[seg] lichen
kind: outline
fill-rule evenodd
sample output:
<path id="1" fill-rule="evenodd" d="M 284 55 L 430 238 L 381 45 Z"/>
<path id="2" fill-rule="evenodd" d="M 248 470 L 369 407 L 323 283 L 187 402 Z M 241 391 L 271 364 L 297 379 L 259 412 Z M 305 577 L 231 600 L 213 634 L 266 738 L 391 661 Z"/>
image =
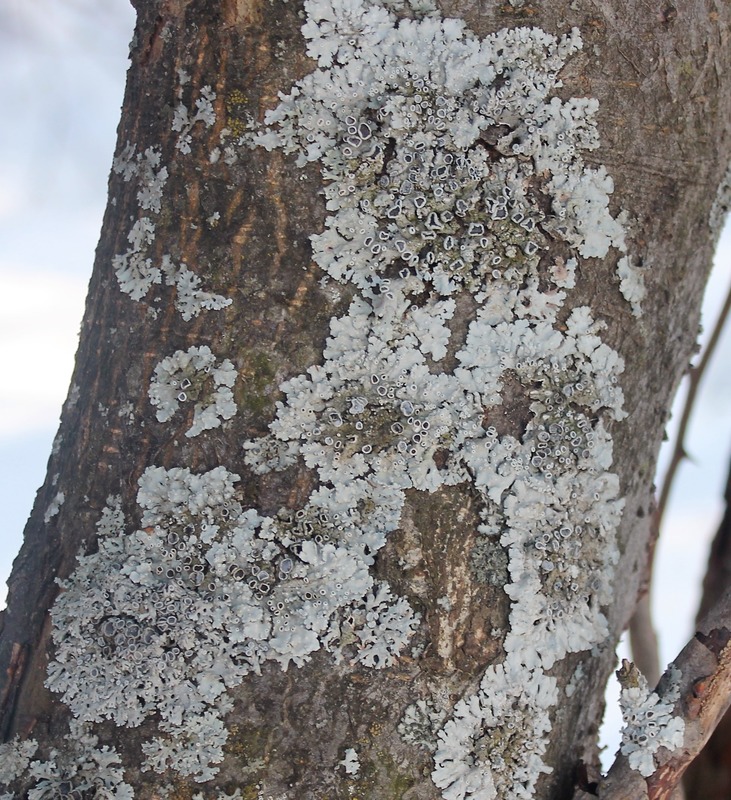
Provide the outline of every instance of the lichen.
<path id="1" fill-rule="evenodd" d="M 59 749 L 51 749 L 46 760 L 30 760 L 39 747 L 34 740 L 20 741 L 16 739 L 0 746 L 0 784 L 16 786 L 17 795 L 33 800 L 64 798 L 87 797 L 93 800 L 132 800 L 135 791 L 125 781 L 120 757 L 115 748 L 104 745 L 100 747 L 98 737 L 90 732 L 89 726 L 72 719 L 69 724 L 69 731 Z"/>
<path id="2" fill-rule="evenodd" d="M 612 569 L 618 555 L 614 537 L 622 507 L 617 477 L 608 472 L 613 457 L 607 422 L 625 417 L 618 381 L 623 361 L 600 337 L 601 328 L 587 307 L 573 309 L 562 331 L 554 327 L 580 258 L 604 258 L 611 247 L 626 252 L 623 224 L 608 211 L 613 182 L 604 167 L 586 168 L 581 153 L 597 147 L 596 100 L 548 98 L 566 59 L 582 45 L 577 30 L 559 40 L 537 29 L 504 30 L 478 41 L 459 20 L 401 19 L 377 3 L 336 4 L 310 1 L 304 33 L 322 70 L 304 78 L 265 119 L 270 127 L 255 143 L 297 154 L 299 164 L 321 163 L 329 212 L 324 233 L 312 236 L 314 259 L 331 279 L 354 284 L 361 291 L 342 320 L 333 319 L 323 365 L 288 381 L 269 436 L 247 444 L 247 461 L 259 472 L 282 468 L 301 457 L 325 481 L 339 485 L 355 477 L 428 491 L 469 479 L 483 498 L 481 536 L 494 537 L 508 554 L 510 630 L 504 643 L 509 660 L 485 673 L 480 693 L 464 700 L 444 729 L 433 778 L 446 798 L 491 797 L 520 791 L 527 798 L 548 767 L 542 762 L 556 691 L 545 671 L 568 653 L 589 649 L 609 634 L 602 608 L 611 598 Z M 452 296 L 466 289 L 481 304 L 451 373 L 427 367 L 426 355 L 438 364 L 448 348 Z M 484 410 L 499 407 L 506 375 L 524 387 L 531 414 L 519 439 L 484 423 Z M 507 735 L 505 719 L 488 705 L 506 669 L 517 686 L 538 687 L 515 701 L 532 721 Z M 541 267 L 550 236 L 564 240 L 574 257 Z M 624 258 L 620 286 L 638 314 L 641 290 Z"/>
<path id="3" fill-rule="evenodd" d="M 343 767 L 345 773 L 349 776 L 354 776 L 358 774 L 360 770 L 360 763 L 357 752 L 354 748 L 347 748 L 343 759 L 338 764 Z"/>
<path id="4" fill-rule="evenodd" d="M 479 547 L 504 554 L 505 591 L 511 602 L 504 662 L 487 667 L 477 690 L 459 701 L 448 719 L 414 711 L 413 729 L 431 719 L 440 731 L 418 735 L 434 754 L 433 780 L 447 800 L 529 797 L 550 768 L 544 761 L 559 684 L 547 671 L 568 654 L 591 649 L 609 635 L 603 607 L 610 601 L 621 500 L 612 465 L 611 426 L 626 417 L 619 380 L 623 359 L 600 338 L 604 326 L 586 306 L 564 309 L 581 261 L 620 254 L 620 290 L 638 314 L 642 290 L 628 258 L 623 221 L 609 211 L 614 182 L 602 166 L 587 167 L 583 154 L 598 147 L 595 99 L 555 97 L 560 69 L 582 45 L 577 29 L 559 38 L 534 27 L 499 31 L 480 40 L 459 20 L 442 18 L 431 3 L 307 0 L 303 33 L 319 68 L 298 82 L 266 116 L 266 129 L 251 135 L 251 144 L 296 155 L 298 165 L 320 164 L 328 213 L 324 231 L 312 235 L 313 256 L 327 280 L 348 284 L 356 293 L 345 315 L 332 319 L 321 363 L 285 381 L 267 435 L 244 443 L 245 463 L 259 475 L 302 463 L 320 482 L 301 507 L 266 515 L 241 505 L 236 476 L 221 466 L 197 475 L 184 468 L 148 467 L 139 482 L 140 527 L 130 532 L 120 515 L 108 510 L 97 552 L 83 556 L 53 608 L 55 654 L 47 682 L 83 721 L 136 725 L 155 715 L 161 734 L 143 744 L 147 768 L 211 780 L 227 746 L 228 691 L 269 663 L 299 667 L 321 648 L 354 667 L 387 668 L 399 658 L 420 621 L 409 602 L 373 576 L 374 559 L 400 521 L 407 490 L 433 492 L 445 486 L 468 485 L 480 502 Z M 129 251 L 116 262 L 124 290 L 137 300 L 164 278 L 178 290 L 177 306 L 184 318 L 231 302 L 200 291 L 198 277 L 167 255 L 155 266 L 149 256 L 164 178 L 156 157 L 138 158 L 132 149 L 119 163 L 120 174 L 141 181 L 141 217 L 132 228 Z M 150 395 L 161 422 L 175 415 L 182 360 L 200 358 L 203 347 L 178 352 L 158 366 Z M 211 93 L 201 95 L 193 118 L 180 100 L 173 124 L 185 153 L 195 120 L 213 125 Z M 516 387 L 524 408 L 520 424 L 501 431 L 489 419 L 505 401 L 506 386 Z M 451 341 L 458 294 L 469 292 L 478 308 L 462 341 Z"/>
<path id="5" fill-rule="evenodd" d="M 182 405 L 193 404 L 193 418 L 191 426 L 184 434 L 188 437 L 193 437 L 205 430 L 219 427 L 222 421 L 230 419 L 236 414 L 237 409 L 232 390 L 237 377 L 233 363 L 226 358 L 219 364 L 208 346 L 192 346 L 186 351 L 178 351 L 162 360 L 155 369 L 148 393 L 151 402 L 157 409 L 156 415 L 159 422 L 165 422 L 171 419 Z"/>
<path id="6" fill-rule="evenodd" d="M 419 619 L 405 602 L 373 579 L 367 569 L 384 540 L 383 529 L 390 515 L 379 512 L 378 495 L 361 483 L 362 503 L 350 505 L 353 493 L 318 492 L 304 513 L 264 517 L 239 505 L 234 486 L 239 477 L 220 467 L 199 475 L 182 468 L 169 470 L 149 467 L 140 479 L 137 501 L 143 512 L 139 530 L 109 529 L 114 510 L 102 514 L 104 530 L 96 553 L 82 557 L 52 610 L 56 658 L 49 667 L 47 685 L 61 694 L 75 715 L 87 723 L 110 719 L 119 725 L 135 726 L 157 712 L 164 735 L 143 744 L 147 767 L 161 772 L 169 768 L 203 781 L 214 776 L 228 736 L 222 720 L 231 707 L 225 691 L 260 670 L 264 661 L 301 665 L 322 645 L 342 657 L 379 669 L 390 665 L 406 643 Z M 345 625 L 353 636 L 343 635 Z"/>
<path id="7" fill-rule="evenodd" d="M 336 486 L 354 478 L 427 491 L 469 480 L 483 498 L 481 537 L 493 538 L 508 560 L 506 592 L 512 601 L 506 663 L 488 669 L 478 693 L 464 700 L 442 731 L 433 777 L 445 798 L 531 796 L 536 781 L 549 769 L 541 759 L 550 729 L 550 708 L 556 700 L 555 681 L 544 672 L 569 653 L 589 649 L 609 634 L 602 608 L 610 599 L 613 566 L 618 555 L 614 538 L 622 507 L 617 477 L 609 472 L 613 454 L 607 422 L 626 417 L 618 381 L 623 361 L 600 337 L 602 327 L 586 307 L 575 308 L 559 330 L 556 317 L 574 283 L 578 259 L 604 258 L 611 248 L 626 253 L 624 225 L 608 211 L 613 182 L 603 166 L 585 167 L 582 152 L 597 148 L 596 100 L 548 97 L 567 58 L 582 45 L 577 31 L 559 39 L 537 29 L 501 30 L 479 42 L 458 19 L 399 19 L 386 6 L 364 2 L 347 5 L 315 1 L 306 3 L 308 51 L 322 69 L 303 79 L 265 119 L 270 129 L 256 136 L 256 144 L 296 154 L 299 163 L 320 162 L 329 214 L 323 233 L 312 236 L 314 259 L 330 279 L 353 284 L 360 292 L 343 318 L 333 319 L 322 365 L 288 381 L 268 437 L 247 443 L 247 462 L 260 472 L 284 468 L 299 458 Z M 506 376 L 522 386 L 531 413 L 518 437 L 485 423 L 484 411 L 501 406 Z M 467 289 L 480 305 L 452 372 L 439 367 L 450 340 L 451 297 Z M 529 721 L 507 734 L 507 720 L 490 704 L 507 670 Z M 620 287 L 638 314 L 641 288 L 623 258 Z M 573 255 L 544 264 L 551 237 L 563 240 Z"/>
<path id="8" fill-rule="evenodd" d="M 158 263 L 153 257 L 156 234 L 156 217 L 163 209 L 164 191 L 169 175 L 168 167 L 162 164 L 162 150 L 156 146 L 149 147 L 142 153 L 137 153 L 135 144 L 127 143 L 113 161 L 113 171 L 122 177 L 125 182 L 135 181 L 138 186 L 136 200 L 140 215 L 134 222 L 127 237 L 130 246 L 125 251 L 114 256 L 112 263 L 121 290 L 137 302 L 148 296 L 153 286 L 163 283 L 176 290 L 175 306 L 185 321 L 189 321 L 205 310 L 220 310 L 231 304 L 232 299 L 202 290 L 200 277 L 183 263 L 177 265 L 170 254 L 165 253 Z M 182 100 L 182 89 L 185 84 L 181 83 L 178 90 L 178 102 L 171 127 L 180 134 L 175 147 L 184 155 L 191 152 L 192 130 L 196 122 L 201 122 L 208 128 L 216 121 L 212 102 L 217 98 L 209 86 L 203 87 L 195 103 L 196 113 L 191 117 Z M 179 77 L 185 75 L 181 70 Z"/>
<path id="9" fill-rule="evenodd" d="M 195 102 L 195 112 L 192 116 L 189 110 L 182 101 L 183 89 L 184 84 L 180 83 L 178 94 L 178 103 L 175 109 L 171 129 L 179 134 L 175 147 L 184 155 L 190 154 L 192 141 L 191 129 L 198 122 L 202 122 L 208 129 L 217 121 L 213 103 L 216 99 L 216 92 L 209 86 L 202 87 L 198 97 Z"/>
<path id="10" fill-rule="evenodd" d="M 169 176 L 167 166 L 161 166 L 162 153 L 158 148 L 149 147 L 142 153 L 137 153 L 135 146 L 128 142 L 113 162 L 113 171 L 122 176 L 124 181 L 128 182 L 135 178 L 138 182 L 137 202 L 140 209 L 160 214 L 164 187 Z"/>
<path id="11" fill-rule="evenodd" d="M 680 672 L 673 666 L 663 679 L 664 687 L 662 697 L 650 690 L 644 677 L 631 662 L 625 660 L 617 674 L 621 687 L 620 702 L 624 724 L 622 731 L 621 753 L 627 757 L 630 767 L 645 777 L 651 776 L 656 770 L 655 756 L 660 747 L 672 751 L 683 746 L 685 723 L 682 717 L 674 713 L 676 703 L 680 696 Z"/>
<path id="12" fill-rule="evenodd" d="M 443 714 L 431 699 L 419 699 L 405 709 L 397 728 L 399 734 L 404 741 L 414 746 L 419 747 L 433 754 L 437 749 L 438 744 L 437 733 L 442 727 L 445 720 Z"/>
<path id="13" fill-rule="evenodd" d="M 634 266 L 629 256 L 624 256 L 619 260 L 617 268 L 617 273 L 620 280 L 620 290 L 625 298 L 630 304 L 634 315 L 638 317 L 642 315 L 641 303 L 645 296 L 646 292 L 644 281 L 644 276 L 635 264 Z"/>
<path id="14" fill-rule="evenodd" d="M 10 741 L 0 744 L 0 783 L 7 786 L 21 776 L 27 769 L 38 747 L 37 741 L 33 739 L 21 740 L 16 736 Z"/>
<path id="15" fill-rule="evenodd" d="M 542 759 L 547 746 L 547 735 L 551 729 L 550 711 L 557 701 L 556 680 L 538 669 L 527 671 L 519 659 L 511 654 L 503 664 L 487 668 L 481 682 L 481 691 L 458 702 L 452 717 L 439 732 L 439 744 L 434 757 L 436 768 L 432 777 L 446 800 L 459 800 L 464 797 L 485 798 L 531 798 L 540 775 L 551 772 Z"/>
<path id="16" fill-rule="evenodd" d="M 44 514 L 43 520 L 45 524 L 48 524 L 52 518 L 58 514 L 65 501 L 65 493 L 60 491 L 57 493 L 49 504 Z"/>

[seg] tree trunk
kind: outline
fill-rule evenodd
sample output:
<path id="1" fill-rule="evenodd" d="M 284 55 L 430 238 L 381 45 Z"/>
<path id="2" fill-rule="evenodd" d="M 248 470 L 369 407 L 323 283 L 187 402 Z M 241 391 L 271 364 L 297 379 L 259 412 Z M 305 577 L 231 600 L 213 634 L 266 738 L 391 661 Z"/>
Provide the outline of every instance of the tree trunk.
<path id="1" fill-rule="evenodd" d="M 90 287 L 73 383 L 49 465 L 12 575 L 0 644 L 3 749 L 0 776 L 14 794 L 153 797 L 338 798 L 385 800 L 590 796 L 600 790 L 596 737 L 617 639 L 631 615 L 646 566 L 654 466 L 672 396 L 693 351 L 700 301 L 723 208 L 722 179 L 731 154 L 730 8 L 721 2 L 553 4 L 357 4 L 169 0 L 140 4 L 107 210 Z M 671 706 L 654 750 L 630 724 L 620 783 L 628 797 L 666 797 L 694 747 L 682 741 L 686 671 L 677 690 L 669 677 L 658 691 Z M 717 620 L 702 639 L 723 667 Z M 626 669 L 626 696 L 642 682 Z"/>

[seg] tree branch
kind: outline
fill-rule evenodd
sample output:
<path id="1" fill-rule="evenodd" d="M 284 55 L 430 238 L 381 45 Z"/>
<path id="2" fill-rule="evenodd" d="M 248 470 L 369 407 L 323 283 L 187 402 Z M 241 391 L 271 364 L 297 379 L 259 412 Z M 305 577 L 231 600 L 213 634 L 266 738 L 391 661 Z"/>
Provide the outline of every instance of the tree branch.
<path id="1" fill-rule="evenodd" d="M 658 639 L 653 625 L 650 604 L 650 595 L 648 590 L 639 599 L 629 626 L 631 651 L 635 664 L 645 677 L 650 685 L 655 685 L 660 677 Z"/>
<path id="2" fill-rule="evenodd" d="M 674 751 L 660 750 L 659 766 L 648 779 L 630 767 L 626 756 L 619 754 L 605 779 L 599 785 L 598 796 L 603 800 L 668 800 L 678 785 L 685 770 L 700 752 L 731 703 L 731 589 L 729 589 L 709 611 L 699 625 L 694 637 L 687 644 L 670 667 L 680 672 L 680 697 L 674 705 L 674 713 L 685 721 L 684 745 Z M 660 681 L 657 692 L 662 700 L 664 680 Z"/>
<path id="3" fill-rule="evenodd" d="M 707 345 L 697 366 L 693 367 L 689 370 L 689 387 L 673 449 L 671 461 L 663 481 L 655 514 L 655 523 L 659 531 L 670 493 L 678 467 L 687 454 L 685 447 L 685 438 L 691 415 L 694 408 L 700 383 L 710 360 L 714 352 L 731 310 L 731 288 L 730 286 L 726 298 Z"/>
<path id="4" fill-rule="evenodd" d="M 731 796 L 731 760 L 727 757 L 731 750 L 731 713 L 727 713 L 724 718 L 716 728 L 707 746 L 685 774 L 684 779 L 687 795 L 695 800 L 719 800 Z M 706 612 L 731 585 L 731 471 L 729 471 L 724 495 L 726 504 L 725 512 L 710 549 L 707 569 L 703 584 L 703 593 L 697 618 L 702 618 Z"/>
<path id="5" fill-rule="evenodd" d="M 676 435 L 670 464 L 663 480 L 656 509 L 652 518 L 653 534 L 650 540 L 654 543 L 657 539 L 674 481 L 680 464 L 687 455 L 685 440 L 690 418 L 694 409 L 701 381 L 717 345 L 731 310 L 731 286 L 726 298 L 707 345 L 697 366 L 691 368 L 689 372 L 689 389 L 683 408 L 679 428 Z M 652 581 L 653 565 L 655 548 L 653 544 L 647 568 L 648 577 L 644 587 L 646 591 L 641 595 L 630 623 L 630 640 L 633 657 L 650 684 L 654 684 L 659 676 L 659 649 L 653 625 L 650 604 L 650 586 Z"/>

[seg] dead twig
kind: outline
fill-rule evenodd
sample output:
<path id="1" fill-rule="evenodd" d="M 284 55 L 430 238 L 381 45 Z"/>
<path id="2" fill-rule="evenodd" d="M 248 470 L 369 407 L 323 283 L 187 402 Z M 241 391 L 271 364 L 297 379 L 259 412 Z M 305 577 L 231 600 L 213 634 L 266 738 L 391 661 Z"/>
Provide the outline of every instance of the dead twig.
<path id="1" fill-rule="evenodd" d="M 688 393 L 684 404 L 679 427 L 676 435 L 670 464 L 663 480 L 654 519 L 655 526 L 659 529 L 666 509 L 670 493 L 679 465 L 687 455 L 685 444 L 686 433 L 695 403 L 700 384 L 709 362 L 714 352 L 731 310 L 731 286 L 723 306 L 701 358 L 697 365 L 690 368 Z"/>

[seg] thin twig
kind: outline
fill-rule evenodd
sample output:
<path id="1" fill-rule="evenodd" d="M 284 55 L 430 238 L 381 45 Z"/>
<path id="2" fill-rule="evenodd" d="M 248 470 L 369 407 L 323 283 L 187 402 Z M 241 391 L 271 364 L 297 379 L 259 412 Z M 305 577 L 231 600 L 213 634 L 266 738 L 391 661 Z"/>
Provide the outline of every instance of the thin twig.
<path id="1" fill-rule="evenodd" d="M 663 481 L 654 518 L 655 525 L 659 530 L 678 467 L 687 454 L 685 447 L 685 438 L 691 415 L 694 408 L 699 386 L 707 366 L 719 340 L 727 319 L 731 310 L 731 287 L 730 287 L 720 314 L 713 329 L 712 334 L 698 364 L 689 370 L 689 387 L 674 445 L 671 461 Z"/>
<path id="2" fill-rule="evenodd" d="M 629 626 L 631 651 L 633 660 L 637 667 L 644 676 L 650 686 L 655 686 L 660 677 L 658 639 L 652 623 L 649 592 L 645 592 L 640 598 L 636 606 Z"/>
<path id="3" fill-rule="evenodd" d="M 690 369 L 688 391 L 673 448 L 673 454 L 660 490 L 660 496 L 652 519 L 653 541 L 657 538 L 663 518 L 672 486 L 680 464 L 687 455 L 685 448 L 685 438 L 696 401 L 699 386 L 725 325 L 731 309 L 731 286 L 726 299 L 698 365 Z M 633 657 L 651 685 L 660 668 L 656 634 L 652 624 L 649 603 L 649 588 L 651 583 L 655 550 L 654 545 L 648 557 L 647 579 L 644 583 L 644 590 L 630 622 L 630 630 L 632 653 Z"/>
<path id="4" fill-rule="evenodd" d="M 652 621 L 649 603 L 649 588 L 652 581 L 653 565 L 655 549 L 654 544 L 658 536 L 673 484 L 680 464 L 687 455 L 685 447 L 685 439 L 690 419 L 696 403 L 699 387 L 709 362 L 714 352 L 731 310 L 731 286 L 708 342 L 697 365 L 689 370 L 689 386 L 673 448 L 671 460 L 662 483 L 658 502 L 652 518 L 651 541 L 653 545 L 648 557 L 647 578 L 644 582 L 644 589 L 630 623 L 632 655 L 652 686 L 652 678 L 659 673 L 659 651 Z"/>

